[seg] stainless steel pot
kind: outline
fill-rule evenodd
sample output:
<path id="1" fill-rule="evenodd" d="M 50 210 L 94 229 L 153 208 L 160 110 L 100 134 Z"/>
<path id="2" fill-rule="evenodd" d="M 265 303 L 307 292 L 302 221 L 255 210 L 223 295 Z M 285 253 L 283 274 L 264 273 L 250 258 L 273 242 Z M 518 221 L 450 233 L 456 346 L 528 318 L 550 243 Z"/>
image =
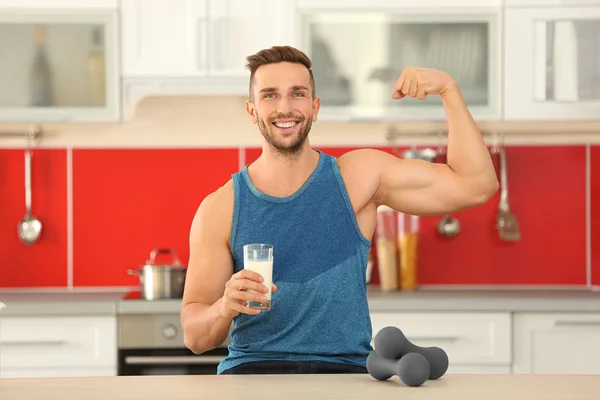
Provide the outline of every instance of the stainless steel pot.
<path id="1" fill-rule="evenodd" d="M 155 249 L 151 251 L 149 260 L 147 260 L 145 265 L 141 266 L 138 270 L 128 269 L 127 273 L 130 275 L 139 276 L 141 296 L 146 300 L 165 299 L 182 298 L 183 296 L 185 279 L 187 271 L 187 267 L 183 266 L 174 251 L 170 249 Z M 172 264 L 156 264 L 156 255 L 169 253 L 172 257 Z"/>

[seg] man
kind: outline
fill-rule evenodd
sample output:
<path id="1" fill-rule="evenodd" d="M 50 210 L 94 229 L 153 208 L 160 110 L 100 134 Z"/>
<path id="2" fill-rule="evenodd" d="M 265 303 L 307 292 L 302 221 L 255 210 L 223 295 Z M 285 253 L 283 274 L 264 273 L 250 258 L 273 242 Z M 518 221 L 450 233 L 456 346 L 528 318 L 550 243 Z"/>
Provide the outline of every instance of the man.
<path id="1" fill-rule="evenodd" d="M 436 215 L 477 206 L 487 201 L 498 189 L 496 174 L 488 151 L 452 77 L 443 71 L 409 67 L 404 70 L 397 81 L 391 97 L 400 101 L 406 96 L 421 99 L 433 94 L 441 97 L 449 123 L 447 165 L 416 160 L 404 160 L 383 152 L 367 149 L 352 151 L 337 159 L 311 148 L 308 137 L 311 126 L 317 119 L 320 103 L 317 97 L 309 58 L 299 50 L 285 46 L 263 50 L 247 58 L 250 76 L 250 96 L 246 109 L 252 123 L 257 124 L 262 136 L 262 155 L 202 201 L 193 220 L 190 232 L 190 257 L 181 314 L 186 346 L 198 354 L 219 346 L 227 337 L 233 320 L 235 326 L 228 356 L 219 364 L 218 373 L 364 373 L 372 335 L 366 294 L 365 271 L 379 204 L 410 214 Z M 260 295 L 248 290 L 268 292 L 259 275 L 244 269 L 242 246 L 249 243 L 266 243 L 274 245 L 272 309 L 260 312 L 246 307 L 246 300 L 260 301 Z"/>

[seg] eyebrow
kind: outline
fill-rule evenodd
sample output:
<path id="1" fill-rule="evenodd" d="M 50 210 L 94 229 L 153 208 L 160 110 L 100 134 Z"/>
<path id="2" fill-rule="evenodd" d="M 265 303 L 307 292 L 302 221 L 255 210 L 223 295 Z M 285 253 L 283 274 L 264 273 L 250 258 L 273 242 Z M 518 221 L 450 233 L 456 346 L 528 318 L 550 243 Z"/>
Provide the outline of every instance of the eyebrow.
<path id="1" fill-rule="evenodd" d="M 269 92 L 276 92 L 279 90 L 275 87 L 269 87 L 265 88 L 260 89 L 260 93 Z M 306 86 L 300 85 L 296 85 L 291 87 L 291 90 L 294 91 L 300 90 L 304 90 L 308 91 L 309 90 Z"/>

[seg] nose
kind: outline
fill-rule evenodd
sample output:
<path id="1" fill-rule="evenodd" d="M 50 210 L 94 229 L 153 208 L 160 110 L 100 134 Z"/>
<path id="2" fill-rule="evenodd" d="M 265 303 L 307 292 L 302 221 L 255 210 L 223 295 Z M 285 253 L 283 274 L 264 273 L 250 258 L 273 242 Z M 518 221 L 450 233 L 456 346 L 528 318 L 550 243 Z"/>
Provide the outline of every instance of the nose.
<path id="1" fill-rule="evenodd" d="M 289 98 L 285 96 L 282 96 L 278 102 L 277 109 L 278 113 L 284 115 L 291 114 L 293 110 L 293 108 L 291 102 Z"/>

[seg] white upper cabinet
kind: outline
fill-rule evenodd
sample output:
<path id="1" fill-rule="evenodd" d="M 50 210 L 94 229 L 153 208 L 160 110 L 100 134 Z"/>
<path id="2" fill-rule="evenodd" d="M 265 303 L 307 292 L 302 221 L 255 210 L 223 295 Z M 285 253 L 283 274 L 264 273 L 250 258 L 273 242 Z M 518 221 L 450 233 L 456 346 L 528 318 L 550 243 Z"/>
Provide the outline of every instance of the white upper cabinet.
<path id="1" fill-rule="evenodd" d="M 137 0 L 121 0 L 122 69 L 124 78 L 133 77 L 194 77 L 206 75 L 208 62 L 207 56 L 208 38 L 208 12 L 206 0 L 155 0 L 148 2 Z"/>
<path id="2" fill-rule="evenodd" d="M 210 74 L 215 76 L 241 77 L 248 79 L 250 74 L 245 67 L 246 57 L 257 52 L 262 49 L 277 45 L 293 45 L 294 33 L 293 26 L 294 10 L 292 1 L 270 0 L 213 0 L 209 2 L 210 23 L 211 27 L 208 57 L 210 61 Z"/>
<path id="3" fill-rule="evenodd" d="M 246 57 L 260 50 L 274 45 L 289 44 L 293 39 L 293 25 L 283 17 L 293 13 L 293 2 L 274 0 L 156 0 L 150 2 L 139 0 L 121 0 L 124 115 L 129 118 L 138 101 L 144 96 L 158 94 L 191 94 L 244 95 L 248 94 L 249 72 L 245 67 Z"/>
<path id="4" fill-rule="evenodd" d="M 76 8 L 75 2 L 59 1 L 47 8 L 35 7 L 32 1 L 18 3 L 24 8 L 17 8 L 15 2 L 0 1 L 0 120 L 14 122 L 40 122 L 109 121 L 119 120 L 120 114 L 120 88 L 118 20 L 117 10 L 101 2 L 92 2 L 93 7 Z"/>
<path id="5" fill-rule="evenodd" d="M 125 78 L 161 77 L 170 78 L 248 77 L 248 72 L 245 68 L 245 57 L 263 48 L 286 43 L 292 38 L 293 30 L 286 39 L 286 22 L 282 17 L 286 6 L 277 0 L 155 0 L 148 2 L 138 0 L 121 0 L 122 24 L 122 40 L 123 74 Z"/>
<path id="6" fill-rule="evenodd" d="M 357 2 L 349 4 L 343 1 L 327 1 L 299 0 L 298 5 L 298 44 L 312 59 L 317 94 L 322 100 L 320 119 L 335 120 L 444 120 L 446 116 L 439 96 L 431 96 L 423 101 L 407 98 L 398 101 L 391 98 L 395 82 L 404 68 L 410 66 L 443 69 L 454 77 L 473 116 L 481 120 L 493 120 L 501 118 L 501 46 L 502 32 L 501 17 L 502 9 L 500 1 L 455 1 L 451 7 L 447 2 L 429 0 L 424 2 L 390 1 Z"/>
<path id="7" fill-rule="evenodd" d="M 598 119 L 600 115 L 600 1 L 591 1 L 586 4 L 598 3 L 597 5 L 581 6 L 514 8 L 508 8 L 505 15 L 506 31 L 505 74 L 504 78 L 505 92 L 505 120 L 575 120 Z M 562 3 L 572 4 L 564 0 Z"/>

